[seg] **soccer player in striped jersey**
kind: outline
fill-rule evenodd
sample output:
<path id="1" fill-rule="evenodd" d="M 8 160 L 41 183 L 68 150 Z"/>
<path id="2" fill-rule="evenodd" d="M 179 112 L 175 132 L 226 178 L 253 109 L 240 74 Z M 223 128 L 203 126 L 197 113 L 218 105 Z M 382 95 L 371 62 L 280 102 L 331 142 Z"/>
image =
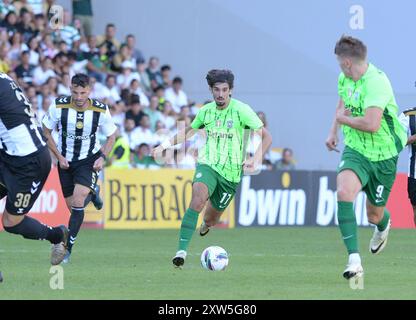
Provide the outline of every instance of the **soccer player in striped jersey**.
<path id="1" fill-rule="evenodd" d="M 199 214 L 206 206 L 203 222 L 200 228 L 200 236 L 208 234 L 210 228 L 216 224 L 234 196 L 242 174 L 243 169 L 249 172 L 255 171 L 257 165 L 261 165 L 264 154 L 272 142 L 271 136 L 263 126 L 262 122 L 250 106 L 231 97 L 234 81 L 234 76 L 230 70 L 210 70 L 206 78 L 214 100 L 202 107 L 191 124 L 172 138 L 164 142 L 152 151 L 154 156 L 160 155 L 165 149 L 182 142 L 198 130 L 205 130 L 207 140 L 199 154 L 198 162 L 193 181 L 191 204 L 183 216 L 179 237 L 178 250 L 172 261 L 175 267 L 181 267 L 184 263 L 191 238 L 195 230 Z M 247 130 L 254 130 L 256 134 L 261 135 L 262 141 L 253 158 L 245 159 L 245 153 L 246 138 L 251 133 Z"/>
<path id="2" fill-rule="evenodd" d="M 52 243 L 51 264 L 56 265 L 61 262 L 65 254 L 65 244 L 69 233 L 65 226 L 51 228 L 26 215 L 30 210 L 41 192 L 51 169 L 51 158 L 46 145 L 46 141 L 39 126 L 31 105 L 21 89 L 8 75 L 0 72 L 0 199 L 7 197 L 6 206 L 2 216 L 3 229 L 9 233 L 22 235 L 25 239 L 41 240 L 46 239 Z"/>
<path id="3" fill-rule="evenodd" d="M 67 246 L 67 253 L 63 263 L 68 263 L 72 248 L 84 218 L 84 208 L 91 200 L 98 210 L 102 208 L 102 201 L 99 196 L 99 189 L 97 183 L 99 171 L 103 168 L 105 160 L 113 147 L 116 135 L 116 128 L 111 117 L 108 106 L 94 99 L 90 99 L 89 95 L 91 90 L 89 77 L 84 74 L 76 74 L 71 81 L 71 96 L 57 98 L 52 104 L 43 120 L 44 132 L 48 140 L 48 146 L 58 160 L 58 170 L 63 193 L 67 205 L 71 212 L 69 223 L 69 238 Z M 106 142 L 102 147 L 97 137 L 99 127 L 107 138 Z M 50 133 L 54 128 L 58 128 L 59 138 L 57 147 Z"/>
<path id="4" fill-rule="evenodd" d="M 407 133 L 408 139 L 406 145 L 408 149 L 409 158 L 408 163 L 408 183 L 407 187 L 408 195 L 409 200 L 413 208 L 414 218 L 414 223 L 416 227 L 416 107 L 413 107 L 402 112 L 399 117 L 399 120 L 402 125 Z"/>

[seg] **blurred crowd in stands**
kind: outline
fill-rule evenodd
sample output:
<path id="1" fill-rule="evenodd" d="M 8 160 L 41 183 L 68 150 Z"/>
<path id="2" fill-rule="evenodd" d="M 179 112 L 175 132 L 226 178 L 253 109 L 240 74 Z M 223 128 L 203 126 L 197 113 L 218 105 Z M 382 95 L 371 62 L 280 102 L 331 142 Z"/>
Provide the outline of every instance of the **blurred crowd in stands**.
<path id="1" fill-rule="evenodd" d="M 118 138 L 114 148 L 110 155 L 108 165 L 118 167 L 157 168 L 161 167 L 150 155 L 151 149 L 179 130 L 177 124 L 190 125 L 201 104 L 197 104 L 190 100 L 183 88 L 183 78 L 173 74 L 170 64 L 161 64 L 157 56 L 148 56 L 140 50 L 140 45 L 132 33 L 122 37 L 118 34 L 116 25 L 108 23 L 102 35 L 93 35 L 93 9 L 90 0 L 72 0 L 72 12 L 65 10 L 59 20 L 56 15 L 55 0 L 0 0 L 0 72 L 6 73 L 16 80 L 25 92 L 39 120 L 43 118 L 51 103 L 59 96 L 70 95 L 70 84 L 72 76 L 77 73 L 87 73 L 91 78 L 92 97 L 108 105 L 118 129 Z M 191 152 L 197 144 L 195 137 L 183 146 L 178 146 L 175 152 L 175 158 L 166 162 L 164 166 L 180 168 L 194 168 L 198 150 Z M 294 169 L 293 151 L 285 148 L 283 152 L 268 150 L 262 169 L 278 169 L 289 170 Z M 252 153 L 259 142 L 254 136 L 248 148 L 248 153 Z M 257 113 L 267 127 L 266 116 L 262 111 Z"/>

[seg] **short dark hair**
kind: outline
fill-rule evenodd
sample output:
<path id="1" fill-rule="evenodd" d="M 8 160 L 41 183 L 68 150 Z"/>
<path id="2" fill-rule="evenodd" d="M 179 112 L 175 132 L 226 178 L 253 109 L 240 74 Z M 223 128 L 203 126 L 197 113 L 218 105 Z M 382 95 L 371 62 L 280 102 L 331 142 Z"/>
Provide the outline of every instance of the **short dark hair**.
<path id="1" fill-rule="evenodd" d="M 106 25 L 106 29 L 110 28 L 111 27 L 115 28 L 115 24 L 113 23 L 109 23 Z"/>
<path id="2" fill-rule="evenodd" d="M 163 65 L 162 67 L 161 65 L 161 70 L 162 72 L 167 70 L 171 70 L 171 66 L 169 65 Z"/>
<path id="3" fill-rule="evenodd" d="M 177 83 L 182 84 L 183 82 L 181 77 L 175 77 L 172 81 L 172 83 Z"/>
<path id="4" fill-rule="evenodd" d="M 289 152 L 292 156 L 293 154 L 293 150 L 290 148 L 287 147 L 283 149 L 282 154 L 282 155 L 287 152 Z"/>
<path id="5" fill-rule="evenodd" d="M 132 94 L 130 97 L 130 104 L 132 105 L 138 103 L 138 104 L 142 103 L 140 101 L 140 96 L 136 94 Z"/>
<path id="6" fill-rule="evenodd" d="M 206 77 L 208 84 L 211 88 L 213 87 L 215 83 L 228 83 L 228 84 L 231 90 L 232 89 L 234 84 L 234 76 L 231 70 L 224 70 L 214 69 L 209 71 Z"/>
<path id="7" fill-rule="evenodd" d="M 340 39 L 337 42 L 334 51 L 335 54 L 339 56 L 344 56 L 348 57 L 357 58 L 361 60 L 365 60 L 367 56 L 367 48 L 365 44 L 360 40 L 346 35 L 342 35 Z"/>
<path id="8" fill-rule="evenodd" d="M 84 88 L 89 86 L 90 84 L 90 79 L 88 75 L 80 73 L 74 75 L 71 80 L 71 84 L 75 86 L 79 86 Z"/>

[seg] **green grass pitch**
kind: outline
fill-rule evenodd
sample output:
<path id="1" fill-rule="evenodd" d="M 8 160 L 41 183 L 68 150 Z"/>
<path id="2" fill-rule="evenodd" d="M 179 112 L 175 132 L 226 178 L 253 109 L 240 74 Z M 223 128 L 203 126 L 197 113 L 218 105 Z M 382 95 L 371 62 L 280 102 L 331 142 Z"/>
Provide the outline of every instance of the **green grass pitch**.
<path id="1" fill-rule="evenodd" d="M 0 267 L 5 280 L 0 285 L 0 299 L 196 299 L 411 299 L 416 299 L 415 271 L 416 267 L 416 233 L 412 230 L 392 230 L 386 248 L 380 255 L 372 256 L 368 251 L 368 245 L 373 229 L 359 229 L 359 238 L 365 274 L 363 290 L 352 290 L 341 274 L 348 259 L 337 228 L 289 228 L 214 229 L 203 239 L 195 232 L 184 268 L 180 270 L 172 267 L 171 259 L 176 250 L 178 230 L 115 231 L 103 230 L 82 230 L 75 245 L 71 263 L 64 266 L 64 290 L 50 290 L 49 243 L 28 240 L 2 232 L 0 234 Z M 199 256 L 203 249 L 211 245 L 221 245 L 230 253 L 229 267 L 223 272 L 213 272 L 202 269 Z"/>

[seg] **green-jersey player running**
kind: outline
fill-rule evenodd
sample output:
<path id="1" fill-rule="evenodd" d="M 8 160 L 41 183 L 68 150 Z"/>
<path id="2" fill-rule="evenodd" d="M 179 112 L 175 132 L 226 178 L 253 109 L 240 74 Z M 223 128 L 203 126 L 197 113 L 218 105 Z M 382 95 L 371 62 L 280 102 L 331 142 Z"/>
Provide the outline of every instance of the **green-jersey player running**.
<path id="1" fill-rule="evenodd" d="M 204 130 L 206 134 L 206 142 L 199 152 L 197 165 L 193 181 L 191 202 L 182 220 L 179 238 L 178 250 L 172 261 L 176 267 L 182 266 L 185 260 L 188 247 L 197 224 L 199 213 L 206 207 L 203 222 L 200 228 L 200 235 L 204 237 L 209 231 L 210 227 L 214 226 L 233 198 L 243 170 L 253 171 L 257 164 L 261 164 L 264 154 L 271 144 L 272 140 L 270 135 L 257 115 L 249 106 L 231 97 L 233 88 L 234 76 L 230 70 L 210 70 L 206 78 L 214 101 L 203 106 L 197 114 L 191 125 L 153 150 L 154 156 L 173 145 L 181 143 L 198 130 Z M 245 160 L 245 143 L 247 134 L 247 130 L 252 130 L 257 134 L 261 135 L 262 141 L 253 158 Z"/>
<path id="2" fill-rule="evenodd" d="M 367 49 L 364 43 L 358 39 L 348 36 L 342 36 L 335 46 L 335 53 L 342 71 L 339 77 L 338 84 L 339 100 L 335 118 L 326 145 L 329 150 L 336 150 L 338 141 L 337 134 L 340 125 L 344 134 L 345 148 L 338 168 L 337 183 L 338 211 L 338 220 L 341 233 L 349 254 L 348 263 L 343 275 L 347 279 L 361 277 L 363 273 L 358 247 L 356 218 L 353 207 L 353 202 L 361 189 L 366 193 L 367 197 L 366 209 L 369 222 L 376 225 L 369 249 L 372 254 L 378 254 L 385 247 L 390 226 L 390 215 L 385 207 L 396 176 L 396 171 L 398 155 L 405 145 L 407 140 L 406 134 L 398 119 L 398 109 L 390 82 L 385 73 L 367 61 Z"/>

